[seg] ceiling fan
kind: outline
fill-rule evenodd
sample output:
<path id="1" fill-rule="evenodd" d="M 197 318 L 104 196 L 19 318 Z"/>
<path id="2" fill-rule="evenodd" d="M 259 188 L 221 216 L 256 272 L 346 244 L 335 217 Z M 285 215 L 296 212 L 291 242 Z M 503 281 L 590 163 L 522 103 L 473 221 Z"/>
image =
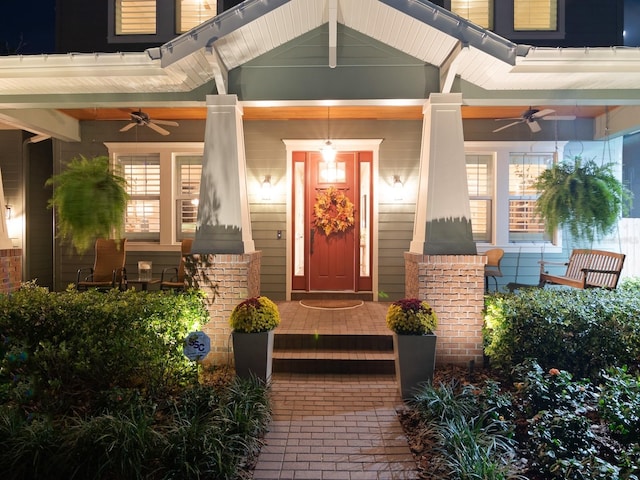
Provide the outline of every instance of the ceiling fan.
<path id="1" fill-rule="evenodd" d="M 165 136 L 170 134 L 169 131 L 159 126 L 159 125 L 176 126 L 180 125 L 176 121 L 158 120 L 151 120 L 148 114 L 139 109 L 137 112 L 130 112 L 130 123 L 120 129 L 120 132 L 124 132 L 136 126 L 147 126 L 157 132 Z"/>
<path id="2" fill-rule="evenodd" d="M 525 123 L 530 127 L 531 132 L 536 133 L 541 131 L 541 128 L 537 121 L 541 119 L 546 120 L 575 120 L 575 115 L 560 116 L 551 114 L 555 113 L 555 110 L 549 109 L 545 109 L 541 110 L 533 108 L 529 108 L 519 117 L 499 119 L 495 121 L 513 120 L 517 120 L 513 122 L 493 130 L 493 133 L 495 133 L 521 123 Z"/>

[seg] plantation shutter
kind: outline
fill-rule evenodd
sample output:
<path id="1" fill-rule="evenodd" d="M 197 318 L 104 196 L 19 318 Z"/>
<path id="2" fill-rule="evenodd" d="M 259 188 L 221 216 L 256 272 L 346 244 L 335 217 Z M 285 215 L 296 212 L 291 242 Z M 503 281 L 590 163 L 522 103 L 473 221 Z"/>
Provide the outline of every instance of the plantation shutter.
<path id="1" fill-rule="evenodd" d="M 475 241 L 486 242 L 490 242 L 492 238 L 492 216 L 493 194 L 494 190 L 493 183 L 493 157 L 490 155 L 466 155 L 466 168 L 471 211 L 471 217 L 473 237 Z"/>
<path id="2" fill-rule="evenodd" d="M 540 174 L 553 163 L 553 154 L 525 154 L 511 153 L 509 167 L 509 242 L 520 242 L 541 241 L 545 239 L 545 227 L 544 222 L 536 213 L 536 203 L 539 193 L 533 186 Z"/>
<path id="3" fill-rule="evenodd" d="M 487 29 L 493 29 L 493 0 L 451 0 L 451 11 L 475 24 Z"/>
<path id="4" fill-rule="evenodd" d="M 195 234 L 202 168 L 202 156 L 177 156 L 176 197 L 176 210 L 177 214 L 176 229 L 176 238 L 180 240 L 186 237 L 191 237 Z"/>
<path id="5" fill-rule="evenodd" d="M 200 24 L 213 17 L 217 14 L 217 4 L 216 0 L 177 0 L 176 7 L 177 14 L 176 19 L 176 28 L 178 33 L 183 33 L 188 31 Z"/>
<path id="6" fill-rule="evenodd" d="M 156 0 L 116 0 L 116 7 L 115 11 L 116 17 L 116 35 L 156 34 Z"/>
<path id="7" fill-rule="evenodd" d="M 158 154 L 137 156 L 120 156 L 118 160 L 127 183 L 127 191 L 130 196 L 125 217 L 125 233 L 128 238 L 153 241 L 159 241 L 160 225 L 160 158 Z"/>
<path id="8" fill-rule="evenodd" d="M 557 0 L 514 0 L 514 31 L 521 31 L 533 30 L 537 31 L 553 31 L 557 30 Z"/>

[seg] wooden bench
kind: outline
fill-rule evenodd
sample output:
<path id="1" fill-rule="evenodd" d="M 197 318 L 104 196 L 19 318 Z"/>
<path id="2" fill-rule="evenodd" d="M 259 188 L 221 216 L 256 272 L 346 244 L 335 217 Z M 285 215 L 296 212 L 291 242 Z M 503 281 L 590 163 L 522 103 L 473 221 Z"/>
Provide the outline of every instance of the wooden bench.
<path id="1" fill-rule="evenodd" d="M 625 258 L 624 254 L 600 250 L 580 249 L 574 249 L 567 263 L 549 262 L 541 261 L 539 286 L 543 288 L 545 284 L 564 285 L 580 289 L 591 288 L 603 288 L 616 289 Z M 545 265 L 567 265 L 566 273 L 562 276 L 558 275 L 552 275 L 545 271 Z"/>

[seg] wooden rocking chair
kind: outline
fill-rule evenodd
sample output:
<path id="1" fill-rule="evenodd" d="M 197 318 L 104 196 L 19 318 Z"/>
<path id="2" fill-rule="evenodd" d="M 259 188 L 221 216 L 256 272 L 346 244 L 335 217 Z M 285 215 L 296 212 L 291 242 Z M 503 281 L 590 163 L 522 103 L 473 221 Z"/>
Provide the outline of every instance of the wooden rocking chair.
<path id="1" fill-rule="evenodd" d="M 126 239 L 122 239 L 117 242 L 111 239 L 97 239 L 95 245 L 95 258 L 93 267 L 86 267 L 78 269 L 77 275 L 76 290 L 83 291 L 92 288 L 107 290 L 114 288 L 125 290 L 127 286 L 125 263 L 126 259 Z"/>

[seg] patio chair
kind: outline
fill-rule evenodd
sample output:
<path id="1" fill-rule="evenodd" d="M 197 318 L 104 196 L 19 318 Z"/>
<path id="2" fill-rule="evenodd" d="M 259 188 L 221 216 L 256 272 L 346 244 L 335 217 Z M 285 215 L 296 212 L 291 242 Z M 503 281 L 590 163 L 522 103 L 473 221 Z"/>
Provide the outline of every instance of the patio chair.
<path id="1" fill-rule="evenodd" d="M 160 289 L 163 290 L 184 290 L 187 286 L 185 271 L 185 257 L 191 253 L 193 239 L 189 238 L 187 239 L 183 239 L 181 243 L 181 256 L 179 266 L 175 267 L 169 267 L 162 270 L 161 276 Z"/>
<path id="2" fill-rule="evenodd" d="M 114 288 L 118 288 L 122 290 L 126 290 L 126 271 L 125 267 L 126 255 L 126 239 L 121 239 L 117 242 L 111 239 L 97 239 L 95 245 L 95 258 L 93 267 L 85 267 L 78 269 L 77 273 L 76 290 L 83 291 L 92 288 L 107 290 Z"/>
<path id="3" fill-rule="evenodd" d="M 499 248 L 494 248 L 496 249 L 491 249 L 485 252 L 485 254 L 488 258 L 487 262 L 485 266 L 485 292 L 489 292 L 489 278 L 493 278 L 495 285 L 496 292 L 498 288 L 497 277 L 502 277 L 503 275 L 500 268 L 500 264 L 502 259 L 504 255 L 504 250 Z"/>

